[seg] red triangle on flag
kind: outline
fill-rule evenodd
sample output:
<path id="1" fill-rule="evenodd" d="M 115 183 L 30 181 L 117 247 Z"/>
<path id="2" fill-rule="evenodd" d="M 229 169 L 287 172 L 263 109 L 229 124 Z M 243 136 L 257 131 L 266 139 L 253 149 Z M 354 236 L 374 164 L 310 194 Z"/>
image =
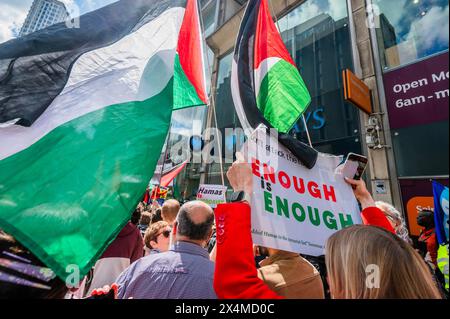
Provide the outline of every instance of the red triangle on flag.
<path id="1" fill-rule="evenodd" d="M 163 187 L 168 187 L 170 184 L 178 174 L 182 172 L 186 165 L 187 165 L 188 161 L 185 161 L 185 162 L 181 164 L 176 168 L 172 170 L 161 178 L 160 186 Z"/>

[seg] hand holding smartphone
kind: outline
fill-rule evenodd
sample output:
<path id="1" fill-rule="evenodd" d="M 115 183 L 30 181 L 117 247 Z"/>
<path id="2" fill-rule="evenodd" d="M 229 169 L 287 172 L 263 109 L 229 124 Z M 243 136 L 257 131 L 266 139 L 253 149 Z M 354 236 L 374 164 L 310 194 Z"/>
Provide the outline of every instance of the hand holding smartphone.
<path id="1" fill-rule="evenodd" d="M 360 180 L 362 177 L 366 169 L 368 162 L 368 158 L 364 156 L 353 153 L 350 153 L 347 158 L 344 164 L 342 171 L 343 176 L 352 179 L 356 180 Z"/>

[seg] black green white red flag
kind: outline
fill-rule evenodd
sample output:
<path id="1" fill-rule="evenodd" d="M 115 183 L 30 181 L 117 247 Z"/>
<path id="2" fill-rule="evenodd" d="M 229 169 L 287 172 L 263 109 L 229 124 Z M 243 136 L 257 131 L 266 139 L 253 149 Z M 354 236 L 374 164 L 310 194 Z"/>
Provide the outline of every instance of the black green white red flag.
<path id="1" fill-rule="evenodd" d="M 97 259 L 122 229 L 142 196 L 154 171 L 167 135 L 173 109 L 206 104 L 207 99 L 202 61 L 202 44 L 196 0 L 122 0 L 80 17 L 80 28 L 69 29 L 62 23 L 0 45 L 0 228 L 11 234 L 64 279 L 67 265 L 79 265 L 81 275 L 86 274 Z"/>
<path id="2" fill-rule="evenodd" d="M 249 0 L 241 25 L 235 48 L 232 70 L 232 94 L 237 114 L 244 129 L 255 130 L 261 123 L 268 127 L 277 129 L 280 134 L 279 141 L 287 147 L 308 167 L 313 167 L 318 153 L 292 138 L 287 134 L 298 121 L 311 102 L 311 98 L 307 88 L 279 33 L 271 16 L 267 0 Z"/>

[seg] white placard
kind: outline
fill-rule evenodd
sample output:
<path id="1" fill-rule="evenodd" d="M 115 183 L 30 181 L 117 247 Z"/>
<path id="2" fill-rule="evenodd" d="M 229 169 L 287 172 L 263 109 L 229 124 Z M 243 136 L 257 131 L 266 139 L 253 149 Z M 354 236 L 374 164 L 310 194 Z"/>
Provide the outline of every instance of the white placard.
<path id="1" fill-rule="evenodd" d="M 355 224 L 361 224 L 361 218 L 359 208 L 351 187 L 345 181 L 342 175 L 335 173 L 335 168 L 342 162 L 342 157 L 320 154 L 315 167 L 311 170 L 301 165 L 295 156 L 277 141 L 277 138 L 267 134 L 265 129 L 258 128 L 249 139 L 243 150 L 252 168 L 254 182 L 252 198 L 252 229 L 253 241 L 257 245 L 315 256 L 323 255 L 326 242 L 329 237 L 337 231 Z"/>
<path id="2" fill-rule="evenodd" d="M 213 208 L 216 208 L 218 204 L 226 203 L 226 196 L 227 188 L 226 186 L 218 185 L 207 185 L 203 184 L 199 186 L 199 189 L 197 193 L 197 200 L 201 201 L 207 204 Z"/>

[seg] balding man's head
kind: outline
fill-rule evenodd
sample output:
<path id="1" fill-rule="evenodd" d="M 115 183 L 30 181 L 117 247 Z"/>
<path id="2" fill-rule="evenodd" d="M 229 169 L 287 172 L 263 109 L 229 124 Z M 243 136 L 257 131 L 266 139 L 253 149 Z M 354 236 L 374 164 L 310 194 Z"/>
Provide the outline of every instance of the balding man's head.
<path id="1" fill-rule="evenodd" d="M 177 220 L 177 235 L 185 237 L 191 240 L 200 241 L 207 240 L 211 233 L 212 228 L 214 221 L 214 213 L 210 206 L 202 202 L 198 201 L 195 201 L 184 204 L 181 208 L 178 215 Z"/>
<path id="2" fill-rule="evenodd" d="M 176 200 L 170 199 L 172 200 L 168 200 L 162 205 L 161 215 L 164 221 L 165 221 L 171 225 L 175 222 L 178 213 L 180 209 L 180 203 Z"/>

